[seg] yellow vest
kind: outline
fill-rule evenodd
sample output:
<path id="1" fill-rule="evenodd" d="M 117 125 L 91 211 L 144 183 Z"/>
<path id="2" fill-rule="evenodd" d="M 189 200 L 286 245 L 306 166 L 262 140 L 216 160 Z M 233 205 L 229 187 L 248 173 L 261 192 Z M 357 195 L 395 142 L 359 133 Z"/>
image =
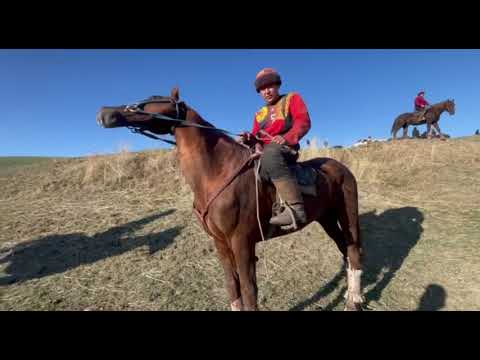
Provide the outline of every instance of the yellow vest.
<path id="1" fill-rule="evenodd" d="M 288 111 L 291 98 L 295 93 L 292 92 L 282 96 L 280 100 L 274 105 L 275 109 L 274 110 L 276 114 L 279 114 L 285 123 L 282 133 L 286 132 L 291 128 L 292 122 L 291 117 Z M 266 123 L 266 119 L 269 112 L 268 110 L 268 106 L 263 106 L 256 114 L 256 120 L 259 124 L 261 129 L 265 128 Z"/>

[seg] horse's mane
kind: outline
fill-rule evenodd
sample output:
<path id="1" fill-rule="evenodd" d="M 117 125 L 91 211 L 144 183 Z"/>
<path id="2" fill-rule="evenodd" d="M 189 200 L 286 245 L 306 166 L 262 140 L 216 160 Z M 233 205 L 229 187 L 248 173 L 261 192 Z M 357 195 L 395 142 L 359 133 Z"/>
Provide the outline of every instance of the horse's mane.
<path id="1" fill-rule="evenodd" d="M 170 98 L 166 96 L 162 96 L 154 95 L 149 97 L 145 100 L 162 100 L 166 98 Z"/>
<path id="2" fill-rule="evenodd" d="M 226 134 L 219 131 L 205 130 L 206 137 L 208 141 L 216 143 L 221 140 L 226 144 L 233 146 L 237 151 L 246 154 L 250 152 L 247 148 L 243 146 L 238 143 L 231 137 Z M 196 122 L 201 125 L 208 126 L 213 128 L 217 128 L 215 125 L 207 121 L 194 109 L 190 106 L 185 103 L 187 110 L 191 110 L 196 116 Z M 162 100 L 170 97 L 166 96 L 152 95 L 145 100 L 150 101 Z"/>
<path id="3" fill-rule="evenodd" d="M 433 104 L 432 107 L 439 106 L 450 101 L 448 98 L 447 100 L 446 100 Z"/>
<path id="4" fill-rule="evenodd" d="M 250 150 L 245 147 L 241 145 L 230 136 L 220 131 L 207 130 L 199 129 L 205 131 L 205 135 L 208 141 L 215 142 L 222 141 L 224 144 L 233 146 L 236 152 L 242 153 L 246 155 L 250 153 Z M 187 105 L 187 109 L 191 110 L 197 116 L 196 122 L 204 126 L 208 126 L 216 129 L 217 127 L 213 124 L 207 121 L 194 109 L 190 106 Z"/>

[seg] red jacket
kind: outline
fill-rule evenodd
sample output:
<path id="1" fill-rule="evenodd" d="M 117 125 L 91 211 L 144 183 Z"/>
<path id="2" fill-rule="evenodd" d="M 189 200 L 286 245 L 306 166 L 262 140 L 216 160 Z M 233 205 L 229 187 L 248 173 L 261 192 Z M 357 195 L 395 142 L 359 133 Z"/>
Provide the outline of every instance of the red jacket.
<path id="1" fill-rule="evenodd" d="M 417 96 L 414 102 L 415 108 L 421 108 L 421 109 L 425 108 L 426 105 L 431 105 L 421 96 Z"/>
<path id="2" fill-rule="evenodd" d="M 310 129 L 311 123 L 307 108 L 300 95 L 296 93 L 292 93 L 287 95 L 283 95 L 279 101 L 275 104 L 270 106 L 265 106 L 255 113 L 252 132 L 256 136 L 261 128 L 271 136 L 282 135 L 286 141 L 288 145 L 293 146 L 297 144 L 300 140 Z M 287 96 L 285 108 L 285 117 L 282 113 L 281 105 L 283 96 Z M 261 134 L 258 134 L 264 144 L 270 143 L 271 139 Z"/>

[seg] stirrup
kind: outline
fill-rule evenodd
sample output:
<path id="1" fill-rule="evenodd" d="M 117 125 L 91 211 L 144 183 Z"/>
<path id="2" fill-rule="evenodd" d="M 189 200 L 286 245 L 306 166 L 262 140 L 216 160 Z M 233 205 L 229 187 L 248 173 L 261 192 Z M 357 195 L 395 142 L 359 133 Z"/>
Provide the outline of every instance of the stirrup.
<path id="1" fill-rule="evenodd" d="M 290 216 L 291 220 L 292 218 L 292 223 L 289 225 L 277 225 L 283 230 L 297 230 L 298 226 L 296 218 L 294 213 L 290 206 L 286 203 L 283 203 L 284 209 L 284 211 L 287 211 Z"/>
<path id="2" fill-rule="evenodd" d="M 287 204 L 285 204 L 285 210 L 288 211 L 289 214 L 292 220 L 292 224 L 290 225 L 286 225 L 280 227 L 284 230 L 295 230 L 298 228 L 297 221 L 295 217 L 295 215 L 291 207 Z"/>

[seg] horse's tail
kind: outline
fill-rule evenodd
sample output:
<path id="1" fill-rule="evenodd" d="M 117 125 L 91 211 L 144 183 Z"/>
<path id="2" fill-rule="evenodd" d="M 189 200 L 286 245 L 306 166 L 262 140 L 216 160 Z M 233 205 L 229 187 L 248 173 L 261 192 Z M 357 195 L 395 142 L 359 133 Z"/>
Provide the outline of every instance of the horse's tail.
<path id="1" fill-rule="evenodd" d="M 403 115 L 404 114 L 400 115 L 394 120 L 391 130 L 391 134 L 393 137 L 394 132 L 398 130 L 402 125 L 400 124 L 403 116 Z"/>
<path id="2" fill-rule="evenodd" d="M 396 127 L 399 117 L 398 117 L 394 120 L 391 130 L 391 135 L 393 136 L 394 131 L 396 128 Z"/>

